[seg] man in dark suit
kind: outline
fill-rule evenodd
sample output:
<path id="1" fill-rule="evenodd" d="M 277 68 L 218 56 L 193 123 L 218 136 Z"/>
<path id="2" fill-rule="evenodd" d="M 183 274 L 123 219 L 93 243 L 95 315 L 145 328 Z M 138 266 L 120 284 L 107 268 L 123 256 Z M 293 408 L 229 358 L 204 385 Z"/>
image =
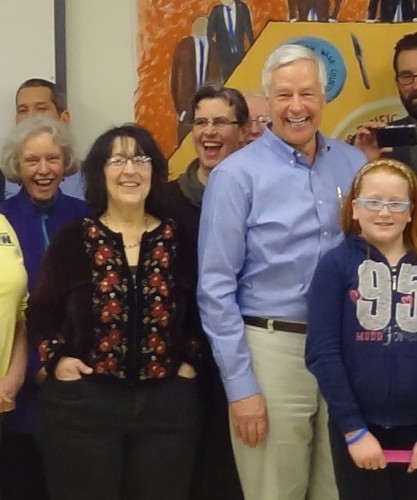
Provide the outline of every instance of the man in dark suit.
<path id="1" fill-rule="evenodd" d="M 215 5 L 210 12 L 208 24 L 208 39 L 216 41 L 222 73 L 223 79 L 227 80 L 237 65 L 241 62 L 248 47 L 253 44 L 254 38 L 248 6 L 240 0 L 221 0 L 221 4 Z"/>
<path id="2" fill-rule="evenodd" d="M 193 22 L 191 36 L 181 39 L 177 45 L 174 52 L 171 73 L 171 92 L 178 118 L 177 140 L 179 145 L 191 129 L 191 102 L 193 97 L 199 88 L 207 82 L 213 83 L 220 81 L 220 69 L 217 52 L 214 41 L 208 39 L 207 34 L 207 17 L 203 16 L 199 16 Z"/>

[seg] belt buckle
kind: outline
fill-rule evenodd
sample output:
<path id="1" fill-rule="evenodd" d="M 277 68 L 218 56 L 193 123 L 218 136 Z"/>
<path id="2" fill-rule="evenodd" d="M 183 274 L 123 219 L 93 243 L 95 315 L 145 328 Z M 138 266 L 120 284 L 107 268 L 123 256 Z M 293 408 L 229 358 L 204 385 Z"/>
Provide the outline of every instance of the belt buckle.
<path id="1" fill-rule="evenodd" d="M 274 333 L 274 319 L 270 318 L 268 319 L 267 320 L 267 328 L 268 332 L 272 333 L 273 331 Z"/>

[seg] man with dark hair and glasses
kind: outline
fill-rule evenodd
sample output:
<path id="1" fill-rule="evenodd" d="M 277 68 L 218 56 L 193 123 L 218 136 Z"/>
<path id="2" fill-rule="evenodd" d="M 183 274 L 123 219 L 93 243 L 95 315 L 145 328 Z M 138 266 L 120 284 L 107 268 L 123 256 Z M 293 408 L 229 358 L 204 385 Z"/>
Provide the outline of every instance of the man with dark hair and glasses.
<path id="1" fill-rule="evenodd" d="M 417 125 L 417 32 L 407 34 L 398 41 L 394 49 L 393 62 L 393 67 L 395 75 L 395 80 L 400 99 L 407 113 L 405 117 L 388 123 L 388 125 Z M 382 151 L 384 150 L 378 147 L 376 136 L 376 129 L 382 125 L 370 122 L 363 125 L 355 137 L 354 144 L 361 149 L 368 157 L 369 161 L 373 161 L 381 156 L 398 160 L 408 165 L 417 173 L 417 146 L 413 146 L 393 147 L 391 152 Z"/>

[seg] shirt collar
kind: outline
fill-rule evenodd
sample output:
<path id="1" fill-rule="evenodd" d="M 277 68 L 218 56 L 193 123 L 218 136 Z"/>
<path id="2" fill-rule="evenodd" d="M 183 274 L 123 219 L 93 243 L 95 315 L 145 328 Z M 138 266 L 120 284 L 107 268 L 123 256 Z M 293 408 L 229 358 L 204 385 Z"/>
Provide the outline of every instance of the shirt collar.
<path id="1" fill-rule="evenodd" d="M 294 159 L 298 162 L 302 163 L 303 154 L 298 151 L 292 146 L 287 143 L 273 133 L 270 127 L 266 127 L 265 131 L 261 138 L 267 143 L 269 147 L 279 154 L 283 159 L 287 161 L 291 164 L 295 164 Z M 318 146 L 318 155 L 324 154 L 328 152 L 331 148 L 330 144 L 326 137 L 318 131 L 316 134 Z"/>

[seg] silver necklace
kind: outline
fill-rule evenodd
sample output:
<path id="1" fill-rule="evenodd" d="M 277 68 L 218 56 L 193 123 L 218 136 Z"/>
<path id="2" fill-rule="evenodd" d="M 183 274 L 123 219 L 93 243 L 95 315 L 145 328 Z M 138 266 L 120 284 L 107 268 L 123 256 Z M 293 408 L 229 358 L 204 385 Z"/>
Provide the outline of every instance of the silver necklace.
<path id="1" fill-rule="evenodd" d="M 131 244 L 123 245 L 125 249 L 130 249 L 139 247 L 141 244 L 143 232 L 141 236 L 139 239 L 136 243 Z M 144 220 L 145 232 L 147 232 L 149 228 L 149 224 L 148 217 L 145 213 Z M 106 226 L 109 227 L 109 222 L 107 214 L 106 213 L 102 215 L 102 219 Z"/>

